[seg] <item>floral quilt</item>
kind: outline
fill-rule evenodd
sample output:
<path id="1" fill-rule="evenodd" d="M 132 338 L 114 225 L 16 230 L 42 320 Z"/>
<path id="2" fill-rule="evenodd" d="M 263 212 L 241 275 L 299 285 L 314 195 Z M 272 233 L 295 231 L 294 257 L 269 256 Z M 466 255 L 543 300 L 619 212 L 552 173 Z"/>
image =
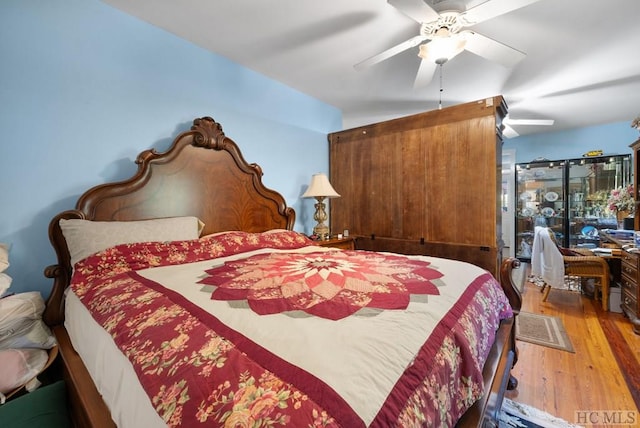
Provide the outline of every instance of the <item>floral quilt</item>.
<path id="1" fill-rule="evenodd" d="M 116 345 L 131 362 L 142 385 L 155 409 L 169 427 L 243 426 L 262 427 L 289 426 L 301 427 L 416 426 L 451 426 L 482 394 L 482 367 L 491 346 L 499 321 L 512 315 L 507 299 L 496 280 L 485 272 L 464 286 L 457 300 L 433 328 L 432 332 L 412 359 L 403 363 L 400 376 L 390 389 L 384 402 L 370 417 L 363 417 L 349 401 L 330 386 L 330 380 L 322 379 L 265 348 L 176 292 L 139 274 L 142 269 L 203 261 L 264 247 L 295 251 L 312 244 L 305 238 L 292 232 L 269 234 L 247 234 L 239 232 L 190 241 L 125 244 L 105 250 L 79 262 L 75 267 L 72 288 L 97 322 L 111 335 Z M 447 276 L 425 263 L 412 265 L 418 292 L 422 286 L 436 298 L 438 289 L 432 289 L 431 280 L 445 281 Z M 402 289 L 390 274 L 385 280 L 390 288 Z M 416 293 L 414 286 L 407 286 L 400 294 Z"/>
<path id="2" fill-rule="evenodd" d="M 364 307 L 387 309 L 407 309 L 411 294 L 439 294 L 437 287 L 432 281 L 443 276 L 440 272 L 429 266 L 429 262 L 395 255 L 353 251 L 334 251 L 305 254 L 293 253 L 262 254 L 226 263 L 222 266 L 207 271 L 209 276 L 199 282 L 218 286 L 212 294 L 212 299 L 225 300 L 247 299 L 252 310 L 260 314 L 269 314 L 292 310 L 300 310 L 317 316 L 337 320 L 353 314 Z"/>

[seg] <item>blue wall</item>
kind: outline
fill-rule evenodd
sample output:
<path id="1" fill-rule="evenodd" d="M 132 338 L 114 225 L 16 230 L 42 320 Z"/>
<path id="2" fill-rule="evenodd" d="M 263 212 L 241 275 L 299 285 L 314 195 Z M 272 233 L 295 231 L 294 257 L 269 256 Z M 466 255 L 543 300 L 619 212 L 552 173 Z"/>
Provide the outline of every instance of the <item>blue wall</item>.
<path id="1" fill-rule="evenodd" d="M 136 171 L 134 160 L 139 152 L 152 147 L 164 151 L 179 133 L 189 129 L 194 117 L 211 116 L 222 124 L 226 135 L 238 143 L 247 161 L 260 164 L 264 172 L 264 184 L 282 194 L 297 213 L 296 230 L 310 232 L 313 225 L 313 201 L 299 199 L 314 172 L 328 172 L 328 152 L 327 133 L 341 129 L 341 111 L 231 62 L 96 0 L 2 0 L 0 8 L 0 174 L 2 185 L 0 196 L 0 241 L 12 244 L 8 274 L 14 278 L 10 291 L 40 290 L 47 298 L 51 284 L 43 275 L 43 267 L 56 262 L 47 234 L 48 222 L 58 211 L 73 208 L 82 191 L 100 183 L 128 178 Z"/>
<path id="2" fill-rule="evenodd" d="M 522 136 L 506 140 L 502 150 L 516 149 L 516 163 L 529 162 L 536 158 L 541 157 L 553 160 L 579 158 L 588 151 L 601 149 L 606 154 L 628 154 L 632 153 L 629 145 L 640 137 L 638 131 L 630 126 L 632 118 L 627 122 L 622 122 L 576 129 L 553 133 L 545 133 L 527 136 Z"/>

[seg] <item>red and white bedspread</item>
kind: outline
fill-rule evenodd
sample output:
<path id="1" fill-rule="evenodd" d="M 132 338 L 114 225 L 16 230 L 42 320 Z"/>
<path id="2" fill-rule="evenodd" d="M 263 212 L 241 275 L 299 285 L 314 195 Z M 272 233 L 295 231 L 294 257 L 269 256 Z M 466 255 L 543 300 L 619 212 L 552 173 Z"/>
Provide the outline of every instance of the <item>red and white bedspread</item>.
<path id="1" fill-rule="evenodd" d="M 496 280 L 488 272 L 467 263 L 437 258 L 335 250 L 314 246 L 298 233 L 281 231 L 261 234 L 230 232 L 192 241 L 127 244 L 113 247 L 76 264 L 71 289 L 130 362 L 152 406 L 168 426 L 293 426 L 297 427 L 420 426 L 451 426 L 482 394 L 482 369 L 500 320 L 512 316 L 508 301 Z"/>

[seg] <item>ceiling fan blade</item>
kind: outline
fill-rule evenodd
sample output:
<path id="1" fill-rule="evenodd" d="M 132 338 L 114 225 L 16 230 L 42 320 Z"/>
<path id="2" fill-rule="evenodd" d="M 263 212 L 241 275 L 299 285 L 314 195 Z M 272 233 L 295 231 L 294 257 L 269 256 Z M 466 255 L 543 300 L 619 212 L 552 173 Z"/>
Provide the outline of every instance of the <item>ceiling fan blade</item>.
<path id="1" fill-rule="evenodd" d="M 438 65 L 433 61 L 423 59 L 420 64 L 414 83 L 414 88 L 418 89 L 427 86 L 432 80 L 434 74 Z"/>
<path id="2" fill-rule="evenodd" d="M 469 26 L 473 25 L 510 12 L 515 10 L 537 2 L 540 0 L 489 0 L 462 13 L 462 16 Z"/>
<path id="3" fill-rule="evenodd" d="M 507 123 L 514 126 L 520 125 L 543 126 L 549 126 L 553 125 L 555 121 L 552 119 L 512 119 L 508 118 L 510 119 L 506 119 Z"/>
<path id="4" fill-rule="evenodd" d="M 383 61 L 404 51 L 411 48 L 416 46 L 423 42 L 427 37 L 420 35 L 414 37 L 391 48 L 386 50 L 383 52 L 367 59 L 355 65 L 354 64 L 354 68 L 359 71 L 365 68 Z"/>
<path id="5" fill-rule="evenodd" d="M 401 12 L 419 23 L 423 23 L 435 21 L 439 18 L 439 14 L 422 0 L 388 0 L 388 3 L 395 7 Z"/>
<path id="6" fill-rule="evenodd" d="M 503 122 L 503 131 L 502 133 L 505 138 L 514 138 L 518 136 L 520 135 L 512 128 L 508 125 Z"/>
<path id="7" fill-rule="evenodd" d="M 473 53 L 489 60 L 500 64 L 508 68 L 515 66 L 520 61 L 526 57 L 524 53 L 473 31 L 465 31 L 460 33 L 464 35 L 466 42 L 465 49 Z"/>

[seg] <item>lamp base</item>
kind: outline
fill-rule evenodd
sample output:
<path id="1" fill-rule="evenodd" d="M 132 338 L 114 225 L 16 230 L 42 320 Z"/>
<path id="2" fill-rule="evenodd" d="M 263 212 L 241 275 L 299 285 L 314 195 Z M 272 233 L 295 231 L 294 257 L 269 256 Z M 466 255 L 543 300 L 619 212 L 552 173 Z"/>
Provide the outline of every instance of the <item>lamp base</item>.
<path id="1" fill-rule="evenodd" d="M 329 237 L 330 231 L 328 226 L 323 223 L 317 225 L 313 228 L 313 232 L 315 236 L 317 236 L 319 240 L 325 240 L 329 239 Z"/>

